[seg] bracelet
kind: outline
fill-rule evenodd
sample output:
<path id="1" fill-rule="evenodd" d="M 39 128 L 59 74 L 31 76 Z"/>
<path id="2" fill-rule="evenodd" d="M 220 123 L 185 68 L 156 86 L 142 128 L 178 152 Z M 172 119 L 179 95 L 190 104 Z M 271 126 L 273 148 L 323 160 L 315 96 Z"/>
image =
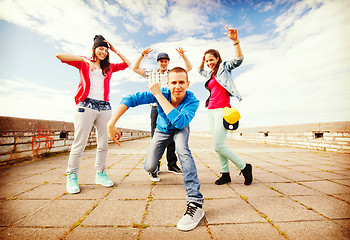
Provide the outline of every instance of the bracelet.
<path id="1" fill-rule="evenodd" d="M 239 39 L 238 41 L 233 43 L 233 45 L 236 45 L 240 43 Z"/>
<path id="2" fill-rule="evenodd" d="M 144 54 L 142 53 L 141 54 L 144 58 Z"/>

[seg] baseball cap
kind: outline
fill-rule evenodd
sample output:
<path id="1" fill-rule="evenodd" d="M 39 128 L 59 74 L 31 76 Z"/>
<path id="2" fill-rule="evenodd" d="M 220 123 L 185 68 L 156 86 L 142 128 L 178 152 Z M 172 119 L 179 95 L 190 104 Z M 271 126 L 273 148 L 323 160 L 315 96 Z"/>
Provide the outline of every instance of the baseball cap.
<path id="1" fill-rule="evenodd" d="M 230 107 L 225 107 L 223 111 L 223 126 L 228 130 L 235 130 L 238 128 L 239 124 L 240 114 L 238 110 L 234 107 L 228 108 Z"/>
<path id="2" fill-rule="evenodd" d="M 157 61 L 160 59 L 166 59 L 170 60 L 170 59 L 167 53 L 159 53 L 157 57 Z"/>

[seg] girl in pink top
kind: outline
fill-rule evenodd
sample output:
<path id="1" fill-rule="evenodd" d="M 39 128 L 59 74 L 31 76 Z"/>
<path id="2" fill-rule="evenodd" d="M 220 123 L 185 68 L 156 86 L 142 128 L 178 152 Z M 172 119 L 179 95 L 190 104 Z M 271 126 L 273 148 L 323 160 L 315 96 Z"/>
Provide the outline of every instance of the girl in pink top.
<path id="1" fill-rule="evenodd" d="M 100 35 L 95 35 L 92 56 L 91 58 L 64 53 L 60 53 L 55 56 L 62 61 L 62 62 L 75 67 L 79 70 L 80 79 L 76 95 L 74 99 L 77 105 L 74 124 L 74 139 L 69 156 L 67 172 L 67 182 L 66 187 L 68 193 L 79 193 L 80 189 L 77 181 L 81 159 L 92 127 L 95 126 L 97 134 L 97 148 L 95 166 L 96 170 L 95 183 L 107 187 L 115 185 L 108 177 L 105 170 L 108 147 L 107 123 L 111 116 L 111 107 L 109 102 L 110 82 L 112 74 L 117 71 L 125 69 L 132 64 L 126 57 L 119 52 L 107 41 Z M 109 49 L 118 55 L 123 62 L 115 64 L 109 62 Z"/>
<path id="2" fill-rule="evenodd" d="M 215 181 L 216 186 L 231 182 L 228 160 L 232 161 L 238 169 L 242 172 L 245 179 L 244 185 L 250 185 L 253 179 L 252 172 L 252 166 L 243 161 L 231 150 L 225 145 L 228 130 L 223 125 L 223 109 L 226 107 L 230 107 L 230 97 L 233 96 L 240 100 L 242 99 L 235 86 L 231 77 L 231 71 L 240 65 L 243 60 L 243 55 L 239 43 L 237 31 L 236 29 L 230 29 L 226 26 L 228 33 L 224 33 L 233 41 L 233 45 L 235 50 L 235 59 L 230 61 L 223 62 L 218 51 L 214 49 L 207 50 L 204 55 L 198 72 L 207 79 L 205 86 L 210 91 L 210 96 L 206 102 L 206 107 L 208 107 L 208 119 L 214 142 L 214 148 L 219 157 L 222 175 L 219 179 Z M 204 71 L 204 63 L 211 70 L 210 72 Z"/>

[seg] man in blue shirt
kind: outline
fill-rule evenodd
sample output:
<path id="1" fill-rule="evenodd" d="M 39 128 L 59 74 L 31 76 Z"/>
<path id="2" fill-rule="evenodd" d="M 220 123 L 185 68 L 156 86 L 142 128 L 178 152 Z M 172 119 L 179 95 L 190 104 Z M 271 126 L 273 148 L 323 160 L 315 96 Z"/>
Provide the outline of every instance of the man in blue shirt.
<path id="1" fill-rule="evenodd" d="M 172 139 L 175 141 L 176 151 L 181 164 L 184 178 L 184 184 L 187 194 L 187 209 L 184 215 L 177 224 L 178 229 L 185 231 L 191 230 L 195 228 L 203 217 L 204 213 L 202 206 L 204 200 L 200 190 L 200 183 L 198 179 L 196 166 L 188 145 L 189 133 L 189 124 L 195 115 L 199 105 L 199 101 L 192 92 L 187 91 L 189 84 L 187 72 L 182 67 L 176 67 L 171 70 L 168 75 L 168 88 L 160 88 L 158 83 L 152 83 L 148 85 L 150 92 L 139 92 L 135 94 L 124 97 L 109 121 L 107 125 L 109 137 L 120 146 L 119 141 L 121 135 L 117 128 L 114 127 L 117 121 L 129 108 L 144 104 L 157 103 L 158 113 L 157 124 L 157 128 L 151 141 L 144 166 L 144 169 L 151 175 L 156 175 L 158 164 L 167 146 L 168 142 Z"/>

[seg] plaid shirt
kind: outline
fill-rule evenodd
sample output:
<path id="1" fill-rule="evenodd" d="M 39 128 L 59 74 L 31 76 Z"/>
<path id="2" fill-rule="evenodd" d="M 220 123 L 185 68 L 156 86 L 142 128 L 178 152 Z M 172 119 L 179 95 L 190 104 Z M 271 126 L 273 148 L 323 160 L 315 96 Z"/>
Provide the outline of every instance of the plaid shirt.
<path id="1" fill-rule="evenodd" d="M 168 88 L 167 84 L 168 78 L 168 73 L 171 71 L 168 69 L 163 73 L 157 69 L 153 69 L 147 70 L 145 68 L 145 78 L 148 79 L 149 83 L 158 83 L 161 89 L 162 88 Z M 155 106 L 157 105 L 156 103 L 152 103 L 151 106 Z"/>

